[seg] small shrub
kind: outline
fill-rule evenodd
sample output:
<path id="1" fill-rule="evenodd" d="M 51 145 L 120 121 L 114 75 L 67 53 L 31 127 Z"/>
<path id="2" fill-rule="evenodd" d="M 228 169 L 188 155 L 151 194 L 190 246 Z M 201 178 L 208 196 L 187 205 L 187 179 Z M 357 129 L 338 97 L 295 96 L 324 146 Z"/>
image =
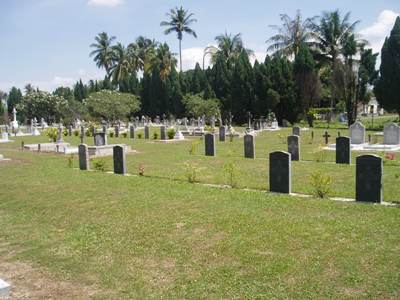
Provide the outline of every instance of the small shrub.
<path id="1" fill-rule="evenodd" d="M 128 135 L 127 132 L 122 132 L 124 133 L 121 133 L 122 138 L 127 138 Z"/>
<path id="2" fill-rule="evenodd" d="M 97 159 L 93 161 L 93 166 L 94 170 L 95 170 L 103 172 L 105 171 L 106 161 L 103 159 Z"/>
<path id="3" fill-rule="evenodd" d="M 73 167 L 74 155 L 75 154 L 71 154 L 71 155 L 67 157 L 67 164 L 68 168 L 72 168 Z"/>
<path id="4" fill-rule="evenodd" d="M 114 132 L 111 131 L 109 134 L 112 139 L 114 136 Z"/>
<path id="5" fill-rule="evenodd" d="M 143 135 L 142 133 L 138 133 L 137 136 L 138 139 L 142 139 Z"/>
<path id="6" fill-rule="evenodd" d="M 64 136 L 66 136 L 64 137 L 68 136 L 68 130 L 67 129 L 63 129 L 63 133 L 62 131 L 63 135 Z"/>
<path id="7" fill-rule="evenodd" d="M 190 147 L 189 150 L 189 155 L 194 155 L 194 154 L 196 151 L 199 144 L 199 142 L 197 141 L 191 141 Z"/>
<path id="8" fill-rule="evenodd" d="M 78 130 L 74 130 L 73 133 L 74 136 L 77 137 L 80 135 L 80 131 Z"/>
<path id="9" fill-rule="evenodd" d="M 190 162 L 186 162 L 185 165 L 185 175 L 189 183 L 194 183 L 197 181 L 197 177 L 199 169 L 195 164 Z"/>
<path id="10" fill-rule="evenodd" d="M 145 169 L 143 164 L 140 164 L 138 170 L 139 177 L 140 176 L 144 176 Z"/>
<path id="11" fill-rule="evenodd" d="M 47 128 L 45 131 L 45 135 L 49 137 L 51 141 L 55 142 L 57 141 L 58 133 L 58 129 L 56 128 Z"/>
<path id="12" fill-rule="evenodd" d="M 225 172 L 227 179 L 227 184 L 232 187 L 232 188 L 237 186 L 236 178 L 237 170 L 236 165 L 232 162 L 228 162 L 223 165 L 223 171 Z"/>
<path id="13" fill-rule="evenodd" d="M 87 129 L 85 133 L 86 136 L 89 137 L 93 136 L 93 135 L 90 129 Z"/>
<path id="14" fill-rule="evenodd" d="M 173 139 L 175 135 L 176 132 L 174 128 L 171 128 L 167 130 L 167 135 L 169 139 Z"/>
<path id="15" fill-rule="evenodd" d="M 158 132 L 154 132 L 153 135 L 153 139 L 156 140 L 157 140 L 159 135 L 158 136 Z"/>
<path id="16" fill-rule="evenodd" d="M 318 198 L 326 198 L 331 191 L 331 183 L 332 181 L 330 176 L 322 174 L 319 170 L 316 172 L 312 173 L 310 177 L 310 183 L 313 188 L 313 195 Z"/>

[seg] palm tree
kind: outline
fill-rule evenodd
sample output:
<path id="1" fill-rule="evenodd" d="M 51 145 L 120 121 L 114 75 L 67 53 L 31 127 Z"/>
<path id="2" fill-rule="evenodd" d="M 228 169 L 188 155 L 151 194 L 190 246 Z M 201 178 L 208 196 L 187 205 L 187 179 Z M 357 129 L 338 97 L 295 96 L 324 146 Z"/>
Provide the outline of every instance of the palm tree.
<path id="1" fill-rule="evenodd" d="M 175 54 L 170 51 L 169 47 L 165 42 L 164 44 L 160 44 L 158 48 L 157 49 L 156 55 L 153 59 L 152 63 L 158 65 L 159 67 L 160 73 L 160 77 L 164 79 L 166 76 L 170 74 L 172 67 L 176 67 L 176 60 L 174 56 Z"/>
<path id="2" fill-rule="evenodd" d="M 158 44 L 153 38 L 153 40 L 146 38 L 142 36 L 139 36 L 134 43 L 128 44 L 128 50 L 138 69 L 142 71 L 147 74 L 151 69 L 151 62 L 154 58 L 156 53 L 156 48 Z"/>
<path id="3" fill-rule="evenodd" d="M 292 58 L 296 56 L 299 51 L 300 47 L 304 44 L 308 46 L 311 46 L 314 35 L 312 30 L 313 26 L 313 20 L 317 17 L 308 18 L 303 21 L 300 10 L 299 9 L 293 19 L 286 14 L 281 14 L 280 17 L 282 23 L 281 27 L 274 25 L 269 26 L 278 32 L 278 33 L 267 40 L 266 43 L 270 44 L 267 51 L 273 51 L 282 55 L 288 58 Z"/>
<path id="4" fill-rule="evenodd" d="M 197 20 L 193 18 L 194 14 L 187 11 L 189 10 L 184 10 L 182 6 L 179 8 L 171 9 L 170 12 L 165 15 L 169 17 L 169 21 L 162 21 L 159 26 L 169 26 L 164 32 L 166 35 L 172 32 L 177 32 L 177 37 L 179 41 L 179 46 L 180 68 L 181 73 L 182 71 L 182 57 L 181 44 L 183 36 L 183 33 L 187 33 L 197 38 L 197 36 L 194 30 L 190 28 L 190 25 L 195 22 L 197 22 Z"/>
<path id="5" fill-rule="evenodd" d="M 106 32 L 102 32 L 95 37 L 96 43 L 91 44 L 90 47 L 95 48 L 90 54 L 90 56 L 94 56 L 94 60 L 99 68 L 104 68 L 108 77 L 110 76 L 110 71 L 112 67 L 113 61 L 113 55 L 112 42 L 117 38 L 114 36 L 109 37 Z"/>
<path id="6" fill-rule="evenodd" d="M 111 70 L 110 68 L 112 80 L 114 83 L 118 83 L 124 80 L 131 74 L 132 70 L 131 57 L 130 59 L 129 53 L 126 47 L 124 47 L 121 43 L 117 43 L 116 45 L 112 47 L 113 53 L 113 64 Z"/>

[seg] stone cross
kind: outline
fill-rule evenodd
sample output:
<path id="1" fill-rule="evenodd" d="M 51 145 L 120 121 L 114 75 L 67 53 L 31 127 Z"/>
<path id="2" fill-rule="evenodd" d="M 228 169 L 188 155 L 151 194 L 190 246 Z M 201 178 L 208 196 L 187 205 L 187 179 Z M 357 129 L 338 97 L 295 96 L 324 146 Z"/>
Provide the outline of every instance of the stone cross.
<path id="1" fill-rule="evenodd" d="M 287 152 L 281 151 L 277 151 L 269 154 L 269 189 L 271 192 L 286 193 L 291 193 L 291 154 Z"/>
<path id="2" fill-rule="evenodd" d="M 80 170 L 89 170 L 90 168 L 89 158 L 88 147 L 86 144 L 80 144 L 78 147 L 79 162 L 79 166 Z"/>
<path id="3" fill-rule="evenodd" d="M 125 150 L 124 146 L 118 145 L 117 145 L 113 147 L 113 154 L 114 172 L 115 174 L 119 174 L 124 175 L 127 173 L 126 164 L 126 157 Z"/>
<path id="4" fill-rule="evenodd" d="M 292 136 L 288 136 L 287 140 L 288 146 L 288 151 L 291 155 L 291 160 L 294 161 L 299 161 L 300 159 L 300 137 L 296 135 L 290 135 Z"/>
<path id="5" fill-rule="evenodd" d="M 254 159 L 255 157 L 255 139 L 253 135 L 249 134 L 245 134 L 244 137 L 244 157 L 246 158 L 250 158 Z"/>
<path id="6" fill-rule="evenodd" d="M 208 156 L 215 156 L 216 154 L 215 139 L 215 135 L 210 133 L 206 133 L 208 134 L 205 134 L 205 155 Z"/>
<path id="7" fill-rule="evenodd" d="M 351 151 L 350 138 L 348 137 L 337 137 L 336 140 L 336 163 L 339 164 L 350 164 L 351 162 Z"/>
<path id="8" fill-rule="evenodd" d="M 326 130 L 323 136 L 325 139 L 325 144 L 328 144 L 329 142 L 329 138 L 330 136 Z"/>
<path id="9" fill-rule="evenodd" d="M 381 203 L 383 200 L 382 179 L 383 177 L 383 160 L 379 156 L 373 155 L 361 155 L 356 158 L 356 201 L 370 202 Z"/>

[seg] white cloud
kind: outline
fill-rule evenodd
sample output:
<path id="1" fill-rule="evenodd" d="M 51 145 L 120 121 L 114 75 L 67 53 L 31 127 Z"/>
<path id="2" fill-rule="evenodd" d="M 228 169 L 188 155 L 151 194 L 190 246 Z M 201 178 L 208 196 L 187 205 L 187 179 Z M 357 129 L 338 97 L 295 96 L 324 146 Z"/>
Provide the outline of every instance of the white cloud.
<path id="1" fill-rule="evenodd" d="M 380 52 L 383 44 L 386 37 L 389 36 L 390 32 L 394 25 L 397 16 L 399 16 L 400 14 L 390 10 L 383 10 L 379 15 L 376 21 L 372 25 L 361 30 L 359 32 L 360 35 L 369 42 L 369 47 L 371 47 L 374 52 Z"/>
<path id="2" fill-rule="evenodd" d="M 114 7 L 119 5 L 122 4 L 123 1 L 121 0 L 89 0 L 88 3 L 89 6 L 101 6 Z"/>

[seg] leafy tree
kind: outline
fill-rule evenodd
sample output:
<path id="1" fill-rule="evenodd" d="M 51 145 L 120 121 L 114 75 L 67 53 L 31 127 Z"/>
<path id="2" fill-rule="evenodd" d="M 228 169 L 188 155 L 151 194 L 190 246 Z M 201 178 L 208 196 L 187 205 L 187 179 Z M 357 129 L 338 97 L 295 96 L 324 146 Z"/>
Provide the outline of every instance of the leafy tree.
<path id="1" fill-rule="evenodd" d="M 89 91 L 88 90 L 87 86 L 84 85 L 81 79 L 75 84 L 74 88 L 74 92 L 73 90 L 75 100 L 82 102 L 87 96 Z"/>
<path id="2" fill-rule="evenodd" d="M 23 96 L 21 90 L 15 87 L 12 87 L 8 95 L 7 101 L 8 113 L 11 114 L 14 107 L 16 107 L 20 102 L 21 104 Z"/>
<path id="3" fill-rule="evenodd" d="M 375 94 L 382 107 L 389 111 L 396 111 L 400 115 L 400 97 L 399 99 L 400 91 L 400 17 L 397 17 L 393 28 L 391 31 L 390 35 L 385 41 L 381 51 L 380 77 L 375 86 Z"/>
<path id="4" fill-rule="evenodd" d="M 98 118 L 103 118 L 110 121 L 115 121 L 120 119 L 124 119 L 140 110 L 140 102 L 137 96 L 130 94 L 126 93 L 122 93 L 115 91 L 103 90 L 98 92 L 90 94 L 89 97 L 84 100 L 85 104 L 86 104 L 90 114 Z"/>
<path id="5" fill-rule="evenodd" d="M 195 118 L 200 117 L 204 115 L 209 118 L 210 117 L 215 116 L 220 114 L 219 105 L 219 100 L 214 98 L 215 99 L 210 99 L 204 100 L 200 94 L 190 95 L 192 94 L 188 94 L 184 96 L 183 102 L 186 110 L 186 114 L 190 116 Z"/>
<path id="6" fill-rule="evenodd" d="M 110 72 L 112 68 L 113 64 L 113 60 L 114 52 L 112 44 L 116 37 L 114 36 L 109 37 L 106 31 L 98 34 L 95 38 L 95 42 L 89 46 L 96 49 L 90 53 L 90 56 L 94 56 L 93 60 L 94 60 L 99 68 L 104 68 L 108 77 L 110 76 Z"/>
<path id="7" fill-rule="evenodd" d="M 156 49 L 159 43 L 154 40 L 149 39 L 143 36 L 139 36 L 135 41 L 135 42 L 128 45 L 128 52 L 131 59 L 138 70 L 142 70 L 146 74 L 150 74 L 151 72 L 152 61 L 156 55 Z"/>
<path id="8" fill-rule="evenodd" d="M 182 61 L 181 44 L 183 36 L 183 33 L 187 33 L 197 38 L 196 32 L 189 27 L 193 23 L 198 21 L 193 18 L 194 14 L 190 13 L 181 6 L 180 8 L 176 7 L 175 9 L 171 9 L 169 13 L 166 14 L 170 21 L 162 21 L 159 26 L 166 26 L 168 27 L 164 32 L 166 35 L 172 32 L 177 32 L 177 37 L 179 41 L 179 47 L 180 67 L 180 71 L 182 71 Z"/>
<path id="9" fill-rule="evenodd" d="M 316 18 L 308 18 L 304 20 L 303 19 L 299 10 L 297 11 L 293 19 L 286 14 L 281 14 L 280 18 L 282 22 L 282 26 L 272 25 L 270 27 L 278 32 L 278 33 L 267 40 L 267 43 L 271 45 L 268 47 L 268 51 L 274 51 L 278 54 L 282 55 L 288 58 L 292 58 L 296 56 L 300 50 L 300 49 L 303 44 L 307 45 L 311 45 L 314 35 L 312 30 L 313 26 L 313 20 Z"/>
<path id="10" fill-rule="evenodd" d="M 74 99 L 74 95 L 72 89 L 68 87 L 57 87 L 53 93 L 53 95 L 56 95 L 64 98 L 69 101 Z"/>

